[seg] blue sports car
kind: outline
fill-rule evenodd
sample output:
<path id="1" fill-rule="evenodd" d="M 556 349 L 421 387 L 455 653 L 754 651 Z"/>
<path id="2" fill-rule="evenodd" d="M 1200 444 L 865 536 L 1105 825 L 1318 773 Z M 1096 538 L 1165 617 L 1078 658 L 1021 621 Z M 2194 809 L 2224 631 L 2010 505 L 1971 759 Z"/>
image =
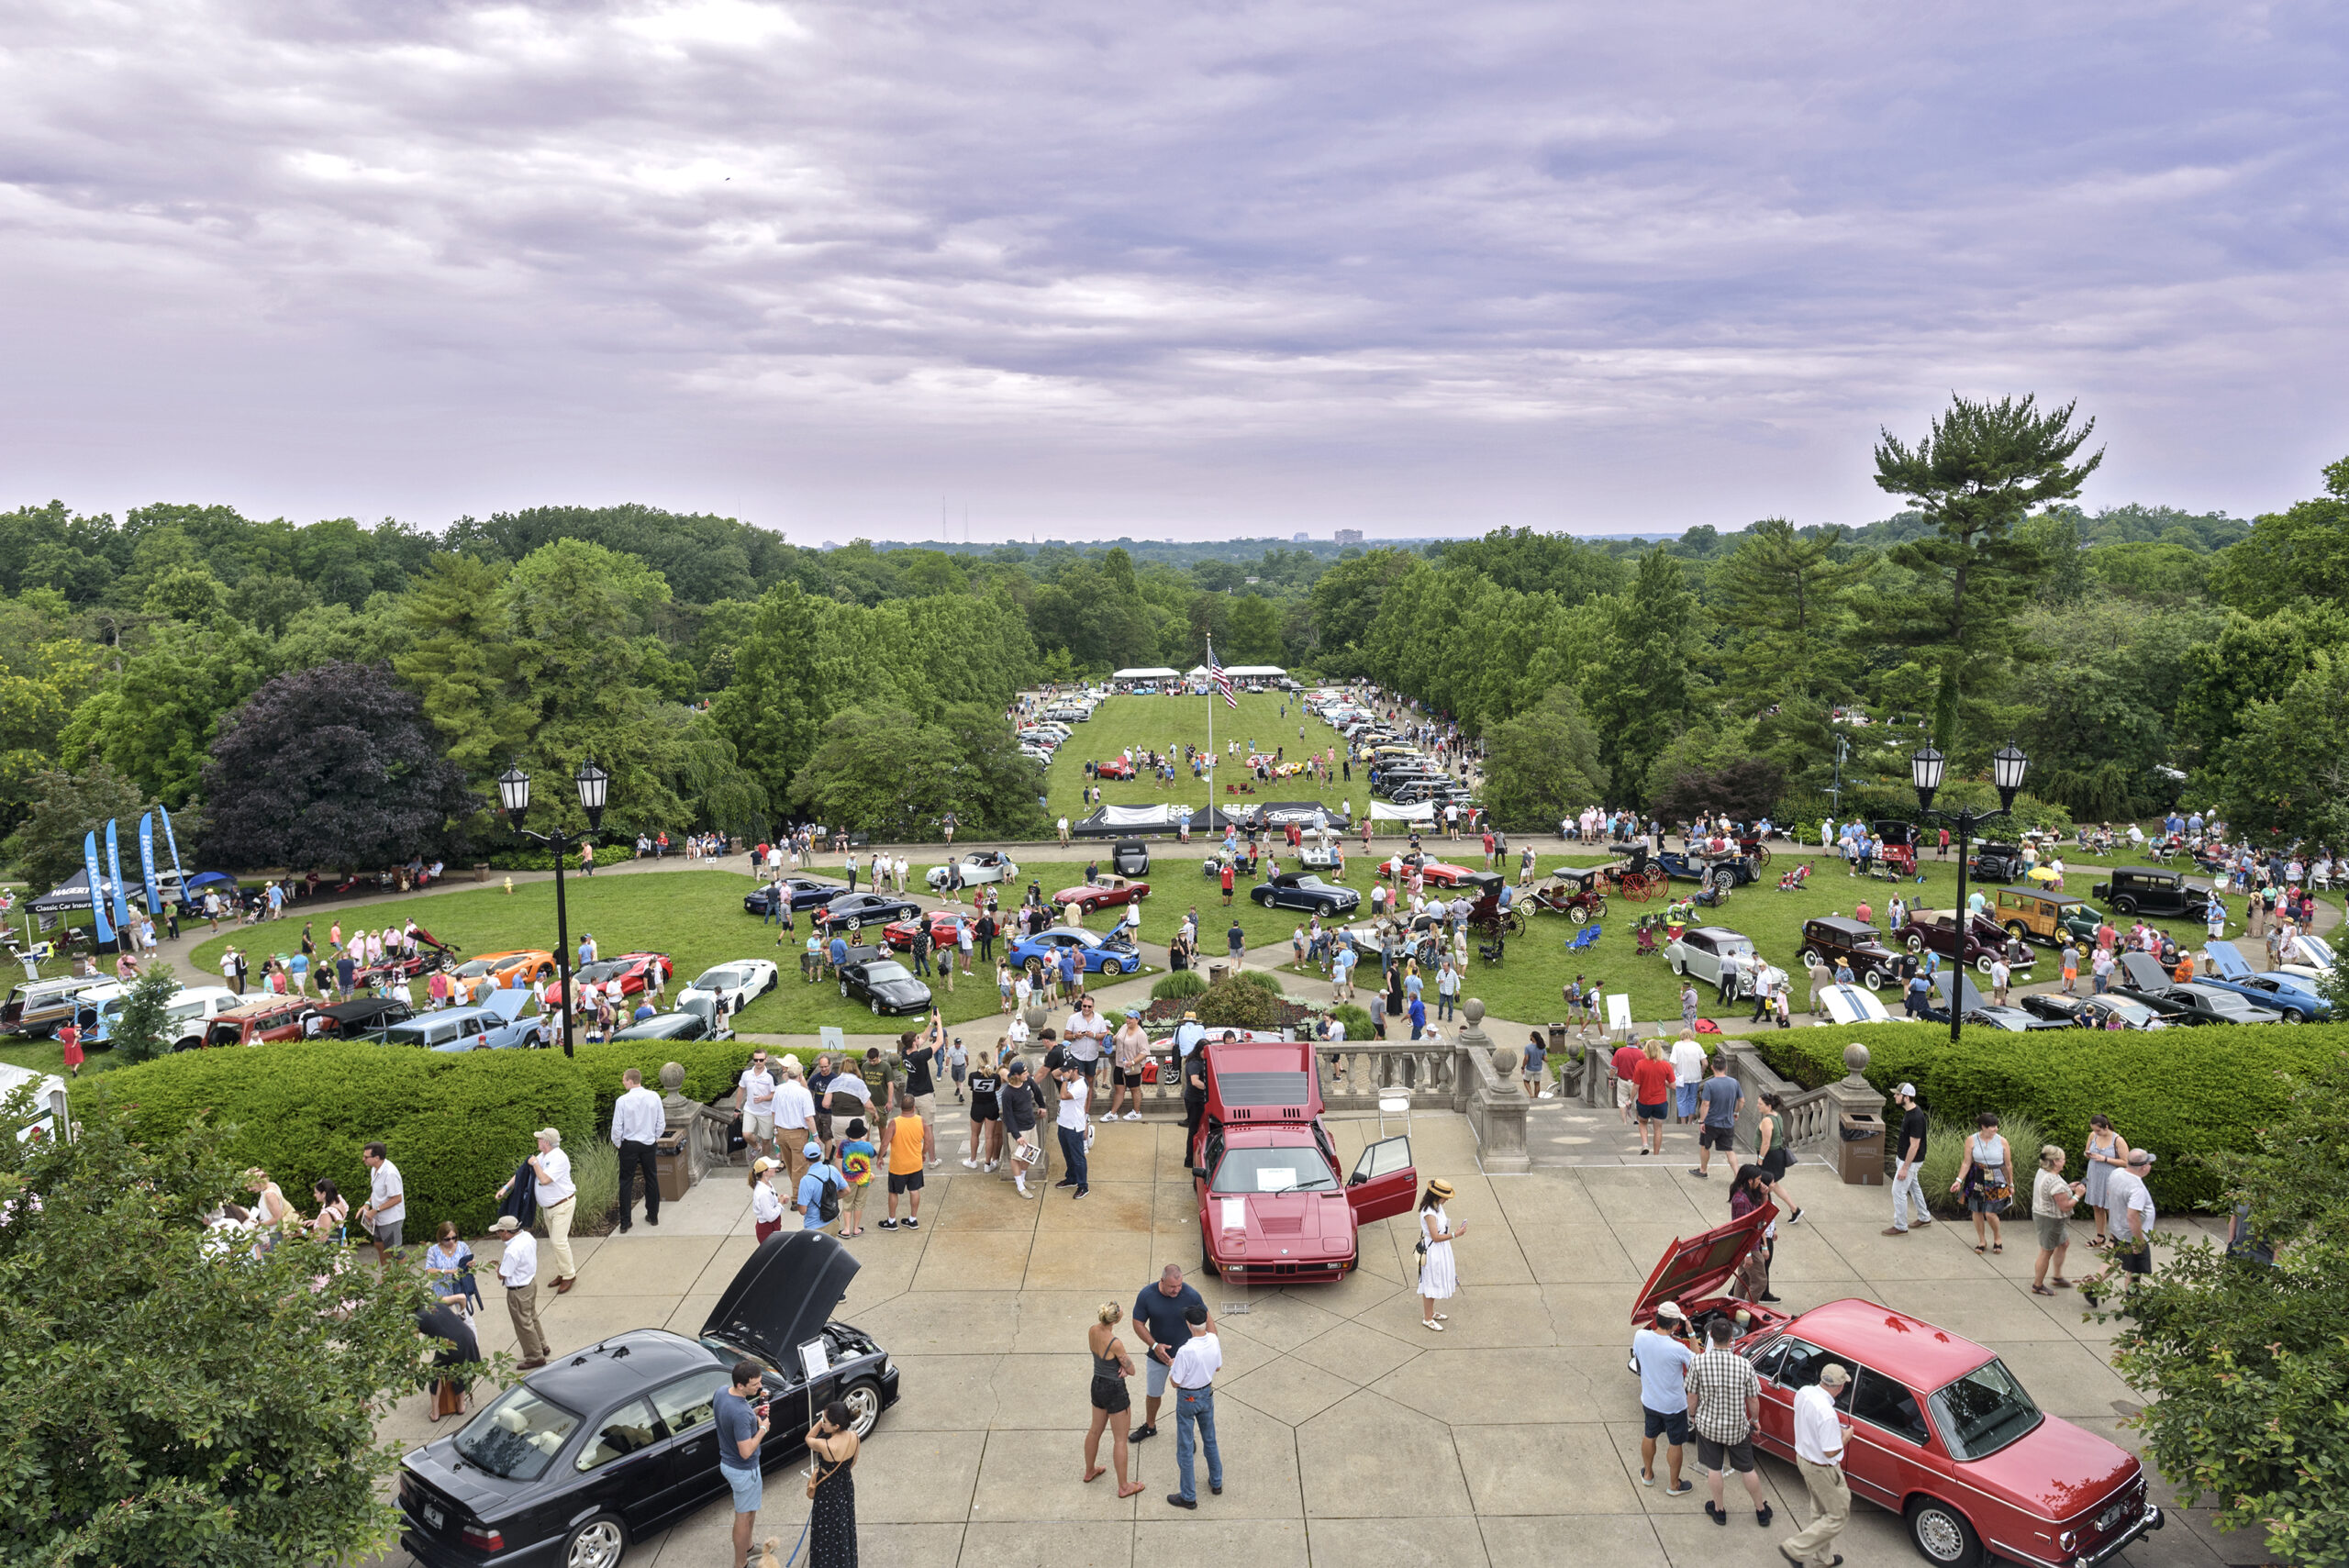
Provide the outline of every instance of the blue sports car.
<path id="1" fill-rule="evenodd" d="M 2211 962 L 2211 971 L 2198 976 L 2201 983 L 2235 993 L 2261 1006 L 2277 1010 L 2286 1023 L 2330 1019 L 2331 1003 L 2318 992 L 2315 981 L 2284 971 L 2254 972 L 2232 943 L 2213 940 L 2203 951 Z"/>
<path id="2" fill-rule="evenodd" d="M 1086 929 L 1063 926 L 1052 928 L 1013 944 L 1008 956 L 1013 966 L 1025 968 L 1032 974 L 1041 973 L 1047 965 L 1057 967 L 1062 951 L 1074 951 L 1083 972 L 1122 975 L 1136 973 L 1142 963 L 1141 956 L 1130 939 L 1117 939 Z"/>

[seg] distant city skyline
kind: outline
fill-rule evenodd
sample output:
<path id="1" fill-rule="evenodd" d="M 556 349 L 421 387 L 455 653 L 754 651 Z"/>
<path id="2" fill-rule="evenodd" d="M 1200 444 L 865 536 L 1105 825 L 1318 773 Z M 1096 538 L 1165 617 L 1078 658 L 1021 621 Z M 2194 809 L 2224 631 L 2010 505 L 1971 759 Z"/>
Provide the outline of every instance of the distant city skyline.
<path id="1" fill-rule="evenodd" d="M 92 6 L 32 0 L 0 12 L 1 506 L 221 502 L 257 517 L 398 518 L 425 527 L 537 505 L 640 503 L 735 517 L 796 539 L 1027 539 L 1472 536 L 1500 527 L 1595 535 L 1737 528 L 1765 517 L 1862 525 L 1899 509 L 1872 481 L 1879 428 L 1915 439 L 1954 392 L 2078 402 L 2108 455 L 2082 499 L 2254 516 L 2320 492 L 2319 469 L 2349 450 L 2349 106 L 2339 87 L 2344 14 L 2305 0 L 2137 9 L 2060 0 L 2025 9 L 1529 6 L 1518 0 L 1124 10 L 941 0 L 911 10 L 813 0 L 521 0 L 495 6 Z"/>

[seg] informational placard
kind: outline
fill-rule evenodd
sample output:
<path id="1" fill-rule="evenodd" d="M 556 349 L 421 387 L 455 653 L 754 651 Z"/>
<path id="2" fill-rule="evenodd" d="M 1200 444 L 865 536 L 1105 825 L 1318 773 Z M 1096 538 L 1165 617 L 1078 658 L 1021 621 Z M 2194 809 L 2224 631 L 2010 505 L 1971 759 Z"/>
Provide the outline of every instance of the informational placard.
<path id="1" fill-rule="evenodd" d="M 1244 1199 L 1234 1197 L 1225 1197 L 1218 1200 L 1220 1212 L 1220 1225 L 1222 1229 L 1229 1231 L 1245 1231 L 1245 1207 Z"/>
<path id="2" fill-rule="evenodd" d="M 826 1374 L 829 1369 L 829 1351 L 825 1340 L 819 1338 L 803 1343 L 797 1348 L 806 1378 L 811 1383 Z"/>
<path id="3" fill-rule="evenodd" d="M 845 1054 L 846 1049 L 844 1029 L 836 1026 L 820 1026 L 819 1029 L 821 1051 L 832 1053 L 836 1061 Z"/>
<path id="4" fill-rule="evenodd" d="M 1286 1192 L 1297 1184 L 1297 1172 L 1295 1168 L 1260 1168 L 1257 1172 L 1259 1191 L 1266 1193 Z"/>
<path id="5" fill-rule="evenodd" d="M 1606 996 L 1608 1028 L 1612 1032 L 1619 1032 L 1628 1035 L 1634 1028 L 1628 994 L 1618 992 Z"/>

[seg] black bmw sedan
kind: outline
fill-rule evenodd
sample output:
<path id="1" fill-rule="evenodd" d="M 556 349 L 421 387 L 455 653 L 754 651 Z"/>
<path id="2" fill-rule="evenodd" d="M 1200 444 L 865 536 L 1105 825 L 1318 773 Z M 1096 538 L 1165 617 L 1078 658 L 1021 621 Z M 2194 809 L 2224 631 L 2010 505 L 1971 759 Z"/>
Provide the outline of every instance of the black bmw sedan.
<path id="1" fill-rule="evenodd" d="M 810 1411 L 835 1398 L 848 1405 L 860 1437 L 898 1399 L 899 1375 L 880 1346 L 853 1326 L 829 1321 L 860 1264 L 836 1239 L 820 1232 L 788 1230 L 771 1238 L 746 1261 L 694 1340 L 653 1328 L 629 1331 L 554 1362 L 484 1406 L 462 1429 L 406 1456 L 399 1486 L 403 1546 L 428 1568 L 616 1568 L 629 1545 L 729 1493 L 718 1463 L 714 1398 L 729 1385 L 731 1366 L 744 1359 L 763 1365 L 773 1425 L 761 1454 L 762 1468 L 772 1472 L 802 1451 Z"/>
<path id="2" fill-rule="evenodd" d="M 743 897 L 744 912 L 763 918 L 774 913 L 777 899 L 787 893 L 792 912 L 821 907 L 847 891 L 844 884 L 792 876 L 778 884 L 768 884 L 756 888 Z"/>
<path id="3" fill-rule="evenodd" d="M 896 920 L 917 917 L 922 913 L 919 906 L 900 896 L 866 892 L 842 893 L 827 903 L 815 917 L 825 929 L 858 929 L 865 926 L 883 927 Z"/>
<path id="4" fill-rule="evenodd" d="M 879 950 L 861 947 L 850 950 L 850 958 L 838 968 L 840 993 L 844 1000 L 864 1002 L 875 1016 L 926 1013 L 933 1004 L 932 989 L 917 978 L 907 967 Z"/>

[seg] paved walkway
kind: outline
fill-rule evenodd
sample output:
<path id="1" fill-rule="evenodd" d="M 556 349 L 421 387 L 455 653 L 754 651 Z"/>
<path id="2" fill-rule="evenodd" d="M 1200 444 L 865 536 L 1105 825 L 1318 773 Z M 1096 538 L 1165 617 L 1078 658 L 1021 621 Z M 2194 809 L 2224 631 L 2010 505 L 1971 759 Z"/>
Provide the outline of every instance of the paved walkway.
<path id="1" fill-rule="evenodd" d="M 916 1233 L 872 1231 L 851 1244 L 863 1265 L 839 1316 L 874 1333 L 903 1368 L 904 1396 L 866 1447 L 858 1475 L 863 1562 L 870 1568 L 1117 1568 L 1229 1561 L 1290 1568 L 1544 1568 L 1564 1559 L 1611 1568 L 1777 1568 L 1772 1547 L 1806 1518 L 1799 1482 L 1787 1465 L 1763 1462 L 1776 1527 L 1712 1526 L 1698 1495 L 1678 1499 L 1637 1485 L 1640 1416 L 1636 1384 L 1624 1368 L 1631 1302 L 1665 1244 L 1726 1218 L 1726 1182 L 1687 1177 L 1679 1159 L 1484 1177 L 1461 1118 L 1422 1113 L 1410 1128 L 1418 1171 L 1453 1183 L 1463 1288 L 1443 1335 L 1421 1329 L 1408 1221 L 1384 1221 L 1364 1235 L 1363 1270 L 1340 1285 L 1262 1291 L 1197 1280 L 1219 1317 L 1227 1365 L 1218 1384 L 1218 1419 L 1228 1486 L 1192 1515 L 1172 1509 L 1172 1434 L 1136 1448 L 1144 1494 L 1120 1503 L 1109 1480 L 1078 1484 L 1088 1372 L 1084 1335 L 1100 1301 L 1130 1302 L 1163 1262 L 1197 1263 L 1196 1204 L 1168 1124 L 1117 1124 L 1100 1131 L 1092 1196 L 1022 1202 L 1001 1179 L 963 1172 L 950 1138 Z M 1883 1188 L 1847 1188 L 1808 1168 L 1789 1181 L 1806 1218 L 1782 1229 L 1774 1285 L 1792 1310 L 1854 1295 L 1920 1315 L 1996 1350 L 2045 1409 L 2125 1442 L 2132 1394 L 2105 1363 L 2106 1330 L 2082 1321 L 2077 1300 L 2030 1296 L 2028 1226 L 2012 1228 L 2004 1257 L 1977 1256 L 1954 1224 L 1888 1240 Z M 559 1352 L 625 1329 L 656 1324 L 692 1333 L 753 1243 L 740 1171 L 716 1173 L 651 1229 L 584 1241 L 580 1286 L 541 1308 Z M 725 1568 L 729 1513 L 722 1502 L 629 1552 L 631 1568 Z M 2254 1551 L 2188 1516 L 2125 1554 L 2126 1568 L 2210 1568 Z M 1899 1520 L 1863 1504 L 1841 1546 L 1857 1565 L 1914 1561 Z M 759 1532 L 794 1539 L 807 1512 L 794 1475 L 772 1480 Z M 387 1438 L 417 1444 L 441 1434 L 410 1398 L 385 1421 Z M 1375 1121 L 1334 1121 L 1341 1157 L 1351 1162 Z M 507 1317 L 494 1300 L 481 1335 L 486 1350 L 511 1348 Z"/>

